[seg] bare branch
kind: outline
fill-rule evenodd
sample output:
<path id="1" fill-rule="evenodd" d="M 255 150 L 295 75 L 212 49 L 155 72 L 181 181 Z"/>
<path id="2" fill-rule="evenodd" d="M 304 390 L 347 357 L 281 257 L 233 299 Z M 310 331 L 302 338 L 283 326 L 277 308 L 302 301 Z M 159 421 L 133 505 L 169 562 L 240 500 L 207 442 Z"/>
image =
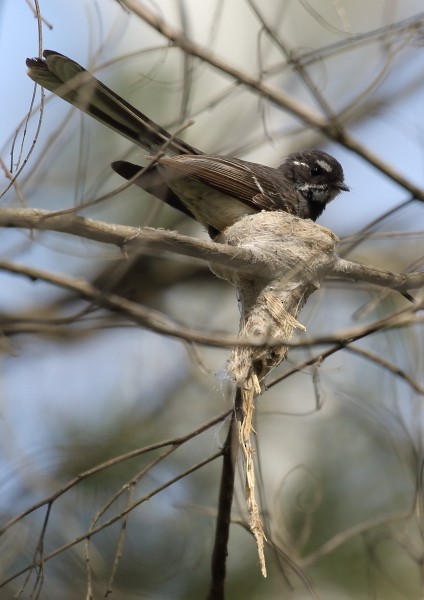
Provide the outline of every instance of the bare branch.
<path id="1" fill-rule="evenodd" d="M 105 462 L 95 466 L 81 473 L 75 477 L 53 493 L 48 497 L 36 503 L 16 516 L 5 524 L 0 530 L 0 536 L 16 523 L 28 515 L 42 507 L 51 504 L 69 490 L 77 485 L 85 479 L 97 473 L 112 467 L 123 462 L 161 448 L 169 446 L 177 447 L 207 430 L 226 419 L 232 411 L 227 410 L 206 422 L 186 434 L 146 446 L 115 457 Z"/>
<path id="2" fill-rule="evenodd" d="M 424 272 L 408 273 L 398 273 L 382 270 L 369 265 L 364 265 L 338 258 L 332 269 L 331 276 L 342 278 L 354 281 L 362 281 L 401 292 L 403 292 L 424 287 Z"/>
<path id="3" fill-rule="evenodd" d="M 131 512 L 136 508 L 164 490 L 170 487 L 178 481 L 184 478 L 214 461 L 222 455 L 221 450 L 202 460 L 153 489 L 127 507 L 119 513 L 115 515 L 93 529 L 75 538 L 71 541 L 59 547 L 47 554 L 43 558 L 43 564 L 74 546 L 87 539 L 87 537 L 93 536 L 126 517 Z M 19 570 L 0 583 L 0 588 L 5 586 L 11 581 L 33 569 L 35 565 L 37 568 L 39 563 L 31 563 L 31 564 Z"/>
<path id="4" fill-rule="evenodd" d="M 278 89 L 270 86 L 252 76 L 248 73 L 241 71 L 205 48 L 187 38 L 182 31 L 172 26 L 138 0 L 120 0 L 124 6 L 163 35 L 177 47 L 228 75 L 236 81 L 260 94 L 261 98 L 266 99 L 300 119 L 304 123 L 316 129 L 360 156 L 406 190 L 415 198 L 424 203 L 424 190 L 402 175 L 362 144 L 356 140 L 343 128 L 338 123 L 323 118 L 304 105 L 300 103 L 298 98 L 292 98 Z"/>
<path id="5" fill-rule="evenodd" d="M 395 364 L 372 352 L 356 346 L 350 345 L 345 347 L 345 349 L 364 358 L 373 362 L 392 373 L 393 375 L 402 379 L 415 391 L 419 394 L 424 395 L 424 386 L 422 386 L 414 379 L 403 370 Z"/>
<path id="6" fill-rule="evenodd" d="M 38 209 L 14 208 L 0 208 L 0 227 L 9 227 L 56 231 L 99 242 L 114 245 L 126 252 L 140 252 L 147 249 L 165 251 L 208 261 L 217 267 L 230 267 L 233 271 L 245 272 L 252 276 L 257 275 L 266 276 L 270 274 L 270 268 L 275 274 L 282 266 L 277 264 L 272 265 L 261 257 L 251 242 L 238 243 L 237 247 L 232 243 L 218 243 L 182 235 L 176 232 L 151 228 L 137 228 L 107 223 L 73 214 L 64 214 Z M 334 259 L 327 266 L 325 275 L 356 281 L 362 281 L 401 292 L 424 287 L 424 272 L 402 274 L 378 269 L 370 265 L 364 265 L 339 258 L 334 254 Z M 312 233 L 319 230 L 320 226 L 309 221 Z M 283 220 L 288 218 L 286 213 L 272 213 Z"/>
<path id="7" fill-rule="evenodd" d="M 223 462 L 221 476 L 218 506 L 218 512 L 216 521 L 215 536 L 211 562 L 211 579 L 208 596 L 208 600 L 223 600 L 224 596 L 224 587 L 226 575 L 226 566 L 231 519 L 231 512 L 233 499 L 236 468 L 239 446 L 239 440 L 237 427 L 237 423 L 241 418 L 241 397 L 237 389 L 235 403 L 230 422 L 226 440 L 223 449 Z"/>
<path id="8" fill-rule="evenodd" d="M 0 208 L 0 227 L 24 228 L 33 230 L 61 232 L 78 237 L 116 246 L 127 253 L 132 252 L 136 253 L 148 249 L 158 251 L 166 251 L 190 257 L 209 261 L 213 260 L 217 264 L 242 270 L 248 268 L 251 272 L 254 261 L 251 251 L 244 248 L 235 248 L 210 241 L 194 238 L 170 231 L 145 227 L 141 228 L 112 224 L 72 214 L 58 214 L 54 212 L 37 209 L 15 208 Z M 263 269 L 266 265 L 259 265 L 258 270 Z"/>

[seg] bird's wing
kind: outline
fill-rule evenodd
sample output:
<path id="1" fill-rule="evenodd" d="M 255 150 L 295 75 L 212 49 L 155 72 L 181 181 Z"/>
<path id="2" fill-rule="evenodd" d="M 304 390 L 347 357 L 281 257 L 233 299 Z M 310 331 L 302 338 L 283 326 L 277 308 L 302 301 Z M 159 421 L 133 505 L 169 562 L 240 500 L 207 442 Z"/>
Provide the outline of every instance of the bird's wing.
<path id="1" fill-rule="evenodd" d="M 234 197 L 259 210 L 283 210 L 290 212 L 290 199 L 286 201 L 284 197 L 288 191 L 284 181 L 279 181 L 279 173 L 274 169 L 265 166 L 244 161 L 238 159 L 204 155 L 180 155 L 178 156 L 166 156 L 159 159 L 159 165 L 166 168 L 166 177 L 172 187 L 172 177 L 178 178 L 184 175 L 201 182 L 217 190 L 226 195 Z"/>

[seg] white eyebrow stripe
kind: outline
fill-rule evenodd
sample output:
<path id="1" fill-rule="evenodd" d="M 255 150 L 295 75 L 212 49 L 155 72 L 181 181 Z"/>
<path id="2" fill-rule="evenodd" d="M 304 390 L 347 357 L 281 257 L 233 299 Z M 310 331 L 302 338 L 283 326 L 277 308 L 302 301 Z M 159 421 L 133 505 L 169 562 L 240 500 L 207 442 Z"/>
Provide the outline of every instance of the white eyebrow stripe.
<path id="1" fill-rule="evenodd" d="M 297 166 L 303 166 L 308 168 L 309 167 L 308 163 L 300 161 L 292 161 L 292 165 L 293 164 Z"/>
<path id="2" fill-rule="evenodd" d="M 332 171 L 332 167 L 331 166 L 327 161 L 321 159 L 316 161 L 319 166 L 327 172 L 329 173 Z"/>

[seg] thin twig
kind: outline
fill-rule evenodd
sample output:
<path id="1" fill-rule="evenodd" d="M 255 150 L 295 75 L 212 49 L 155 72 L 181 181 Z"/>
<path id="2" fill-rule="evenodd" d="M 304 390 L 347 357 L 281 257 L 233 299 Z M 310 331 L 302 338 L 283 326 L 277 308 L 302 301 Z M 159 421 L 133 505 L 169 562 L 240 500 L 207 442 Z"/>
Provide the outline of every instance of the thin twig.
<path id="1" fill-rule="evenodd" d="M 421 385 L 414 379 L 399 367 L 397 365 L 374 353 L 357 346 L 348 345 L 344 347 L 348 351 L 371 361 L 392 373 L 393 375 L 402 379 L 415 391 L 419 394 L 424 395 L 424 386 Z"/>
<path id="2" fill-rule="evenodd" d="M 133 458 L 138 457 L 157 449 L 169 446 L 179 446 L 214 426 L 227 418 L 231 411 L 227 410 L 191 431 L 183 435 L 146 446 L 115 457 L 91 468 L 79 474 L 49 496 L 31 506 L 17 515 L 5 524 L 0 530 L 0 535 L 3 535 L 8 529 L 28 515 L 42 507 L 51 504 L 69 490 L 77 485 L 82 481 L 100 472 Z"/>
<path id="3" fill-rule="evenodd" d="M 217 459 L 223 454 L 221 450 L 201 461 L 158 486 L 133 503 L 131 505 L 109 519 L 98 527 L 75 538 L 71 541 L 57 548 L 44 556 L 44 563 L 45 563 L 72 547 L 87 539 L 88 536 L 93 536 L 121 520 L 128 514 L 136 508 L 158 494 L 194 472 L 204 467 Z M 34 568 L 34 563 L 31 564 L 14 573 L 0 583 L 0 588 L 5 586 L 12 581 Z"/>

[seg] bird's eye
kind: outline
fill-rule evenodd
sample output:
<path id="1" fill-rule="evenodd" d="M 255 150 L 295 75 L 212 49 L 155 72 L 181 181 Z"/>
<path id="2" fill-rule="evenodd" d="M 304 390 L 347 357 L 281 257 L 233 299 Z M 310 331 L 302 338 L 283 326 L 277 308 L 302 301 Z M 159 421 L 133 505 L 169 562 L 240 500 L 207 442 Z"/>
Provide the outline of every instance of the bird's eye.
<path id="1" fill-rule="evenodd" d="M 318 165 L 314 165 L 311 169 L 311 172 L 310 170 L 311 175 L 315 177 L 316 176 L 323 175 L 325 171 L 324 170 L 323 168 Z"/>

